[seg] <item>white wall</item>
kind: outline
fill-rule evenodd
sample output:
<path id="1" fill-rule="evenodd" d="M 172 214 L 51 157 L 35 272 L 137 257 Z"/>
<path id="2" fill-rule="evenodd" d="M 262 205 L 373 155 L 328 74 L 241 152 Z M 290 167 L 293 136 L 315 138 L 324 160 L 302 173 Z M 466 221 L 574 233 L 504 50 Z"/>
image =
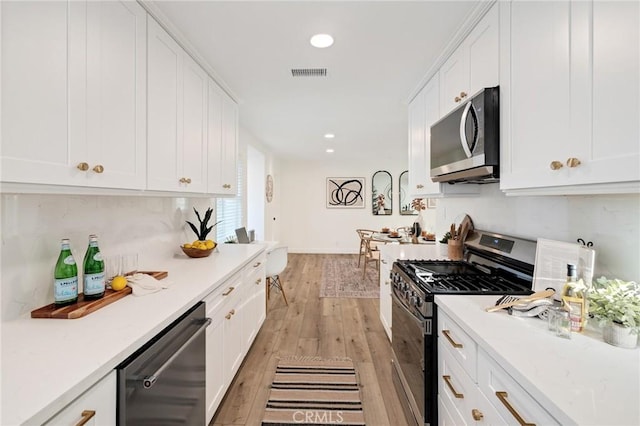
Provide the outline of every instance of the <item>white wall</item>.
<path id="1" fill-rule="evenodd" d="M 481 193 L 479 197 L 456 198 L 445 198 L 438 201 L 436 234 L 442 235 L 454 220 L 457 224 L 465 213 L 470 215 L 477 229 L 489 230 L 530 239 L 543 238 L 562 241 L 573 242 L 578 238 L 593 242 L 596 253 L 595 275 L 628 280 L 640 281 L 640 194 L 608 195 L 529 197 L 506 197 L 499 189 L 499 184 L 481 185 Z"/>
<path id="2" fill-rule="evenodd" d="M 183 198 L 95 196 L 31 195 L 11 195 L 3 194 L 1 226 L 2 238 L 0 269 L 0 284 L 2 321 L 10 320 L 53 301 L 53 271 L 60 249 L 60 239 L 67 238 L 71 239 L 72 253 L 80 266 L 87 247 L 89 234 L 94 233 L 98 235 L 101 252 L 106 256 L 115 253 L 137 252 L 139 256 L 139 268 L 147 270 L 163 270 L 162 258 L 170 257 L 181 252 L 179 247 L 182 243 L 196 239 L 195 235 L 185 224 L 186 220 L 197 221 L 192 209 L 193 205 L 202 213 L 209 207 L 215 207 L 215 200 L 208 198 L 187 199 Z"/>
<path id="3" fill-rule="evenodd" d="M 415 216 L 400 216 L 398 204 L 398 185 L 400 173 L 407 168 L 406 152 L 402 151 L 380 160 L 333 162 L 330 157 L 316 161 L 282 161 L 279 177 L 276 181 L 282 196 L 280 217 L 275 217 L 281 228 L 282 241 L 288 245 L 291 252 L 321 253 L 357 253 L 359 242 L 355 229 L 360 228 L 379 229 L 385 226 L 390 227 L 409 226 L 415 221 Z M 326 209 L 326 181 L 327 177 L 366 177 L 365 190 L 365 209 Z M 393 181 L 393 214 L 388 216 L 377 216 L 372 214 L 371 205 L 371 182 L 373 174 L 379 170 L 385 170 L 391 173 Z M 425 229 L 435 226 L 435 210 L 424 210 Z"/>

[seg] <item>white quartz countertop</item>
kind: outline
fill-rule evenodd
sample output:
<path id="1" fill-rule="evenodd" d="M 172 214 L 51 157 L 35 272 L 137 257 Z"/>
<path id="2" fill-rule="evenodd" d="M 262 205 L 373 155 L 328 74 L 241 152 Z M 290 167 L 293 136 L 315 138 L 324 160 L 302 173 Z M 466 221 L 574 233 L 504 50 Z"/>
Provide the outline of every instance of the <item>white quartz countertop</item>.
<path id="1" fill-rule="evenodd" d="M 82 318 L 71 320 L 22 318 L 2 324 L 2 425 L 41 424 L 113 369 L 131 354 L 239 270 L 250 260 L 264 251 L 270 244 L 223 244 L 207 258 L 191 259 L 180 253 L 155 264 L 140 264 L 139 270 L 168 271 L 169 288 L 155 293 L 139 297 L 129 295 Z"/>
<path id="2" fill-rule="evenodd" d="M 435 297 L 438 307 L 454 320 L 561 424 L 598 425 L 640 425 L 640 348 L 625 349 L 612 346 L 602 342 L 599 328 L 589 326 L 584 334 L 573 333 L 571 340 L 562 339 L 549 332 L 545 321 L 535 318 L 518 318 L 508 315 L 505 311 L 490 313 L 484 311 L 485 307 L 494 305 L 497 296 L 473 296 L 448 295 Z"/>
<path id="3" fill-rule="evenodd" d="M 444 249 L 440 249 L 438 243 L 432 244 L 385 244 L 378 246 L 382 257 L 392 258 L 394 260 L 403 259 L 446 259 L 446 245 L 444 245 Z M 441 254 L 440 250 L 444 250 Z"/>

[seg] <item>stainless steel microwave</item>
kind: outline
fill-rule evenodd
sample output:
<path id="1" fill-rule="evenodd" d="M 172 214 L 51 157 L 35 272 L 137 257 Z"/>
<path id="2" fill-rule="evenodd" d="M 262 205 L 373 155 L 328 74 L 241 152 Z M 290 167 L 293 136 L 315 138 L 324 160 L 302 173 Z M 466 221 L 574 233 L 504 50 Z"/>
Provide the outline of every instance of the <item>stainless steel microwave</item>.
<path id="1" fill-rule="evenodd" d="M 499 153 L 500 149 L 499 124 L 499 87 L 492 87 L 483 89 L 453 111 L 431 126 L 431 165 L 430 176 L 434 182 L 445 182 L 486 183 L 499 181 Z"/>

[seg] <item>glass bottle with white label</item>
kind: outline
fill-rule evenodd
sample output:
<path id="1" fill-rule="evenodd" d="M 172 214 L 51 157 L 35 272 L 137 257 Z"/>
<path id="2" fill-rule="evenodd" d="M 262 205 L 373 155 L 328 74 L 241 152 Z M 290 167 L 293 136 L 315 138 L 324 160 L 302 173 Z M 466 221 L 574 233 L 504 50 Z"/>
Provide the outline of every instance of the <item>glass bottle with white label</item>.
<path id="1" fill-rule="evenodd" d="M 85 299 L 97 299 L 103 297 L 105 292 L 105 271 L 104 262 L 98 246 L 98 240 L 96 235 L 89 235 L 89 245 L 84 258 L 83 267 L 84 276 L 83 277 L 83 291 Z"/>
<path id="2" fill-rule="evenodd" d="M 61 242 L 61 250 L 54 271 L 54 303 L 59 306 L 71 304 L 77 302 L 78 296 L 78 272 L 76 263 L 70 249 L 70 240 L 65 238 Z"/>

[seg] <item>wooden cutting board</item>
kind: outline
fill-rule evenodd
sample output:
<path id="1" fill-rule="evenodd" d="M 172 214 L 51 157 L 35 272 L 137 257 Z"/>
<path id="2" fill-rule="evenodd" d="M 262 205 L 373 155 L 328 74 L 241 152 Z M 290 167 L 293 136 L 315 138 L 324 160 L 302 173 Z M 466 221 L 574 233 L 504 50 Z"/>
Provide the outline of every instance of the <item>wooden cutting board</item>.
<path id="1" fill-rule="evenodd" d="M 131 288 L 127 286 L 123 290 L 117 291 L 106 289 L 103 298 L 97 299 L 85 300 L 82 292 L 78 296 L 78 302 L 64 306 L 57 306 L 53 303 L 31 311 L 31 318 L 38 318 L 69 319 L 75 319 L 83 317 L 128 295 L 132 292 Z M 142 273 L 150 275 L 159 280 L 168 276 L 168 271 L 138 271 L 138 273 Z"/>

